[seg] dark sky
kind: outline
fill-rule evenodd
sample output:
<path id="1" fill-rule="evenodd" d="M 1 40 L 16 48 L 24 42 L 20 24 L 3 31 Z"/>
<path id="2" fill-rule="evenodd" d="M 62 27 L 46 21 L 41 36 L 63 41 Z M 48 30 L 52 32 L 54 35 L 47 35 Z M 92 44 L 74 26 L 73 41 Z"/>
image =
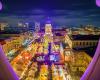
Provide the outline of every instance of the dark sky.
<path id="1" fill-rule="evenodd" d="M 42 22 L 46 19 L 45 18 L 49 16 L 54 24 L 59 25 L 72 25 L 74 26 L 82 24 L 86 25 L 87 24 L 92 24 L 96 26 L 100 26 L 100 8 L 96 6 L 95 0 L 1 0 L 3 5 L 3 9 L 0 13 L 0 21 L 8 21 L 9 23 L 13 23 L 13 24 L 19 21 L 24 21 L 31 22 L 38 21 Z"/>

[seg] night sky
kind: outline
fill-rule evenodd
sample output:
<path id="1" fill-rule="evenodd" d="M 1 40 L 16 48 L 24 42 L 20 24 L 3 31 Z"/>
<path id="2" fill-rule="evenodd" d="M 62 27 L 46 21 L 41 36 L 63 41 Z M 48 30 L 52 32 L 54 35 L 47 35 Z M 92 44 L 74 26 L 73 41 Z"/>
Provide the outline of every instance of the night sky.
<path id="1" fill-rule="evenodd" d="M 55 25 L 58 26 L 62 25 L 63 27 L 63 25 L 74 26 L 78 26 L 82 24 L 84 25 L 91 24 L 99 27 L 100 25 L 100 7 L 96 6 L 95 0 L 1 0 L 3 5 L 3 8 L 1 12 L 0 10 L 0 21 L 6 21 L 13 25 L 18 22 L 20 21 L 27 22 L 31 22 L 29 23 L 36 21 L 44 22 L 47 17 L 51 17 L 50 18 Z"/>

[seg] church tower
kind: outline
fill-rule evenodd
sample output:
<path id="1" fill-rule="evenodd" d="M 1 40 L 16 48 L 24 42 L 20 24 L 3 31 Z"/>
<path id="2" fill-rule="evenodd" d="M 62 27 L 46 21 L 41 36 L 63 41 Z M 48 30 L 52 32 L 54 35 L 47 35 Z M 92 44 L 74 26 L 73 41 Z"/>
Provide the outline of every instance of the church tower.
<path id="1" fill-rule="evenodd" d="M 47 43 L 53 42 L 53 38 L 52 27 L 51 20 L 48 18 L 45 25 L 45 32 L 44 36 L 45 42 L 49 42 Z"/>

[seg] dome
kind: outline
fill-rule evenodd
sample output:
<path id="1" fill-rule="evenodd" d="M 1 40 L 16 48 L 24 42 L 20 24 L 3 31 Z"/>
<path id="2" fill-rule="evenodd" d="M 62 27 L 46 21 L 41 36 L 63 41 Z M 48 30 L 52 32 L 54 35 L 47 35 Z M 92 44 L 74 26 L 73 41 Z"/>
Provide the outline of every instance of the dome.
<path id="1" fill-rule="evenodd" d="M 51 19 L 48 17 L 46 20 L 46 24 L 51 24 Z"/>

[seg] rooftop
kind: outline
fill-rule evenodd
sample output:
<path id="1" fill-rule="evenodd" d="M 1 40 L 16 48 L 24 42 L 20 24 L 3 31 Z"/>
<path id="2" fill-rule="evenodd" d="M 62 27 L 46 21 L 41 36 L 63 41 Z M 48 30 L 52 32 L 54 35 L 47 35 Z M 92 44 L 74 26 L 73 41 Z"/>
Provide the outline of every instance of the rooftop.
<path id="1" fill-rule="evenodd" d="M 56 36 L 64 36 L 60 33 L 55 33 Z"/>
<path id="2" fill-rule="evenodd" d="M 100 35 L 73 35 L 71 36 L 72 40 L 99 40 L 100 36 Z"/>

